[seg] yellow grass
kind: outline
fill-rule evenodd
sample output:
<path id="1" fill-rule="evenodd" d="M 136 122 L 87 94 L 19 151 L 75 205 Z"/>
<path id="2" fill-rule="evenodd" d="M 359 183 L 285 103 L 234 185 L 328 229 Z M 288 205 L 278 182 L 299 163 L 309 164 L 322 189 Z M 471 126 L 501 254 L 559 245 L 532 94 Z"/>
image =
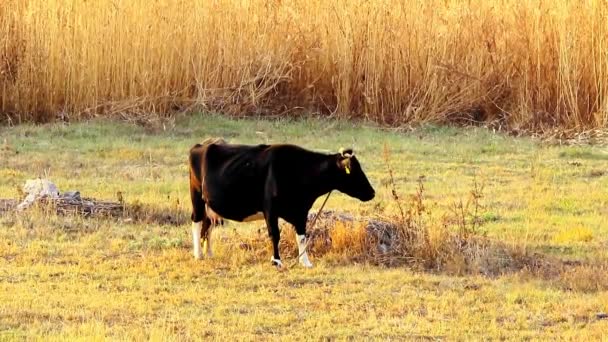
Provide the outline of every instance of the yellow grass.
<path id="1" fill-rule="evenodd" d="M 0 9 L 0 109 L 13 121 L 79 117 L 98 113 L 153 112 L 163 115 L 172 110 L 203 106 L 233 114 L 272 113 L 287 114 L 296 109 L 378 120 L 389 123 L 458 120 L 468 117 L 479 120 L 498 120 L 513 127 L 538 129 L 553 126 L 580 130 L 607 126 L 608 33 L 608 3 L 597 0 L 522 1 L 516 0 L 482 1 L 415 0 L 411 1 L 269 1 L 263 0 L 241 1 L 47 0 L 4 0 Z"/>
<path id="2" fill-rule="evenodd" d="M 606 227 L 608 175 L 597 171 L 608 169 L 608 158 L 600 146 L 563 147 L 541 144 L 529 139 L 495 135 L 481 128 L 463 129 L 430 127 L 407 133 L 383 132 L 374 127 L 359 127 L 346 121 L 324 120 L 287 121 L 237 120 L 215 115 L 180 116 L 165 121 L 166 127 L 147 127 L 102 119 L 71 124 L 25 125 L 0 128 L 0 198 L 16 198 L 25 180 L 40 175 L 52 179 L 62 191 L 79 190 L 83 196 L 115 201 L 117 191 L 122 191 L 126 203 L 146 205 L 160 213 L 149 223 L 132 220 L 49 215 L 37 209 L 18 214 L 0 214 L 0 340 L 206 340 L 513 340 L 557 340 L 594 341 L 607 339 L 608 321 L 597 314 L 608 312 L 608 232 Z M 384 142 L 390 152 L 394 183 L 407 211 L 416 199 L 418 176 L 425 175 L 424 203 L 431 217 L 425 215 L 428 243 L 414 239 L 412 255 L 424 257 L 423 247 L 434 247 L 444 268 L 378 265 L 359 255 L 373 252 L 362 226 L 337 225 L 331 230 L 332 248 L 311 250 L 312 270 L 291 266 L 297 258 L 293 228 L 282 225 L 283 259 L 289 270 L 279 273 L 270 265 L 271 247 L 263 222 L 229 223 L 215 231 L 214 258 L 194 261 L 190 236 L 187 150 L 194 143 L 211 136 L 222 136 L 235 143 L 259 143 L 265 136 L 270 143 L 290 142 L 314 149 L 337 150 L 339 146 L 352 145 L 377 192 L 377 199 L 363 203 L 335 191 L 324 208 L 367 216 L 400 214 L 392 195 L 392 183 L 382 156 Z M 473 230 L 463 247 L 450 249 L 442 221 L 458 222 L 453 203 L 462 198 L 466 208 L 474 179 L 485 185 L 479 214 L 484 223 Z M 507 253 L 519 251 L 536 256 L 520 266 Z M 486 235 L 492 245 L 472 245 L 473 238 Z M 178 225 L 171 224 L 159 214 L 179 215 Z M 446 229 L 458 235 L 463 232 L 450 225 Z"/>
<path id="3" fill-rule="evenodd" d="M 585 227 L 574 227 L 570 229 L 565 229 L 560 232 L 554 237 L 553 241 L 557 243 L 580 242 L 589 242 L 593 240 L 593 232 L 589 229 Z"/>

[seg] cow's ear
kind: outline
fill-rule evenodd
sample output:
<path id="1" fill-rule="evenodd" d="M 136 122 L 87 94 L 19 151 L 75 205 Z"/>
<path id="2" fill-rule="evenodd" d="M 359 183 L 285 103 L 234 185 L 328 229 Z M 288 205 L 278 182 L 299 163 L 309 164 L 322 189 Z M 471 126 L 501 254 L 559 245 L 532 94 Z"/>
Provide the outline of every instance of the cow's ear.
<path id="1" fill-rule="evenodd" d="M 350 174 L 351 170 L 351 161 L 349 157 L 344 157 L 340 156 L 339 155 L 337 164 L 339 169 L 344 171 L 346 174 Z"/>
<path id="2" fill-rule="evenodd" d="M 348 148 L 346 149 L 341 147 L 339 150 L 340 156 L 348 158 L 354 156 L 354 152 L 352 148 Z"/>

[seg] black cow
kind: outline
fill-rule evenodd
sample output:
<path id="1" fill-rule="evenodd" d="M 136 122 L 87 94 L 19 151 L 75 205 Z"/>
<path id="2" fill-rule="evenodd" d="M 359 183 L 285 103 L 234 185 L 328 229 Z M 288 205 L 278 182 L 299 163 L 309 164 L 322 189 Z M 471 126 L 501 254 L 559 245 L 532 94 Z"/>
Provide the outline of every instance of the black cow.
<path id="1" fill-rule="evenodd" d="M 305 234 L 308 212 L 317 198 L 334 189 L 365 202 L 374 199 L 375 193 L 352 150 L 342 150 L 338 153 L 326 154 L 310 151 L 297 146 L 288 144 L 258 145 L 243 145 L 227 144 L 222 138 L 206 139 L 202 144 L 195 144 L 190 150 L 189 161 L 192 210 L 194 254 L 197 259 L 202 258 L 201 245 L 201 233 L 206 244 L 207 255 L 211 257 L 211 229 L 217 224 L 222 224 L 224 219 L 241 222 L 264 219 L 273 245 L 273 255 L 271 262 L 278 267 L 282 266 L 278 246 L 280 238 L 278 219 L 281 218 L 293 225 L 296 230 L 301 264 L 306 267 L 312 267 L 305 250 L 306 242 Z"/>

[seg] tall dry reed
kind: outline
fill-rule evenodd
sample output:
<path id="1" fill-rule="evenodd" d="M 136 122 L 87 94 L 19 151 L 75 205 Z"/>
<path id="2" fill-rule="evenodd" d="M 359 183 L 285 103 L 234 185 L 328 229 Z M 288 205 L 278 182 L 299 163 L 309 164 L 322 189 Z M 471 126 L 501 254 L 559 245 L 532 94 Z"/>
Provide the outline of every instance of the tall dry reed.
<path id="1" fill-rule="evenodd" d="M 4 0 L 0 10 L 0 111 L 12 121 L 44 121 L 58 117 L 75 117 L 126 112 L 167 114 L 177 110 L 208 108 L 232 114 L 269 113 L 288 115 L 297 109 L 349 117 L 366 118 L 390 124 L 413 122 L 478 120 L 493 121 L 516 128 L 535 129 L 550 127 L 579 130 L 607 126 L 608 33 L 608 3 L 597 0 L 536 1 L 528 0 L 464 1 L 438 0 L 392 1 L 265 0 L 161 1 L 127 0 Z"/>

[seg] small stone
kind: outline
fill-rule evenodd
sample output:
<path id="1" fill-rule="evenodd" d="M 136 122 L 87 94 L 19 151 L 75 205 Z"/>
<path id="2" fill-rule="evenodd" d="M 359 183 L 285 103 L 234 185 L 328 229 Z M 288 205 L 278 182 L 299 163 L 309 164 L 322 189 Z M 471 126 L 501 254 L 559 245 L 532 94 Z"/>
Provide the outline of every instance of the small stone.
<path id="1" fill-rule="evenodd" d="M 76 200 L 80 200 L 81 199 L 80 192 L 78 191 L 67 191 L 62 194 L 61 193 L 61 198 L 66 199 Z"/>
<path id="2" fill-rule="evenodd" d="M 608 313 L 597 313 L 596 316 L 597 319 L 608 319 Z"/>

